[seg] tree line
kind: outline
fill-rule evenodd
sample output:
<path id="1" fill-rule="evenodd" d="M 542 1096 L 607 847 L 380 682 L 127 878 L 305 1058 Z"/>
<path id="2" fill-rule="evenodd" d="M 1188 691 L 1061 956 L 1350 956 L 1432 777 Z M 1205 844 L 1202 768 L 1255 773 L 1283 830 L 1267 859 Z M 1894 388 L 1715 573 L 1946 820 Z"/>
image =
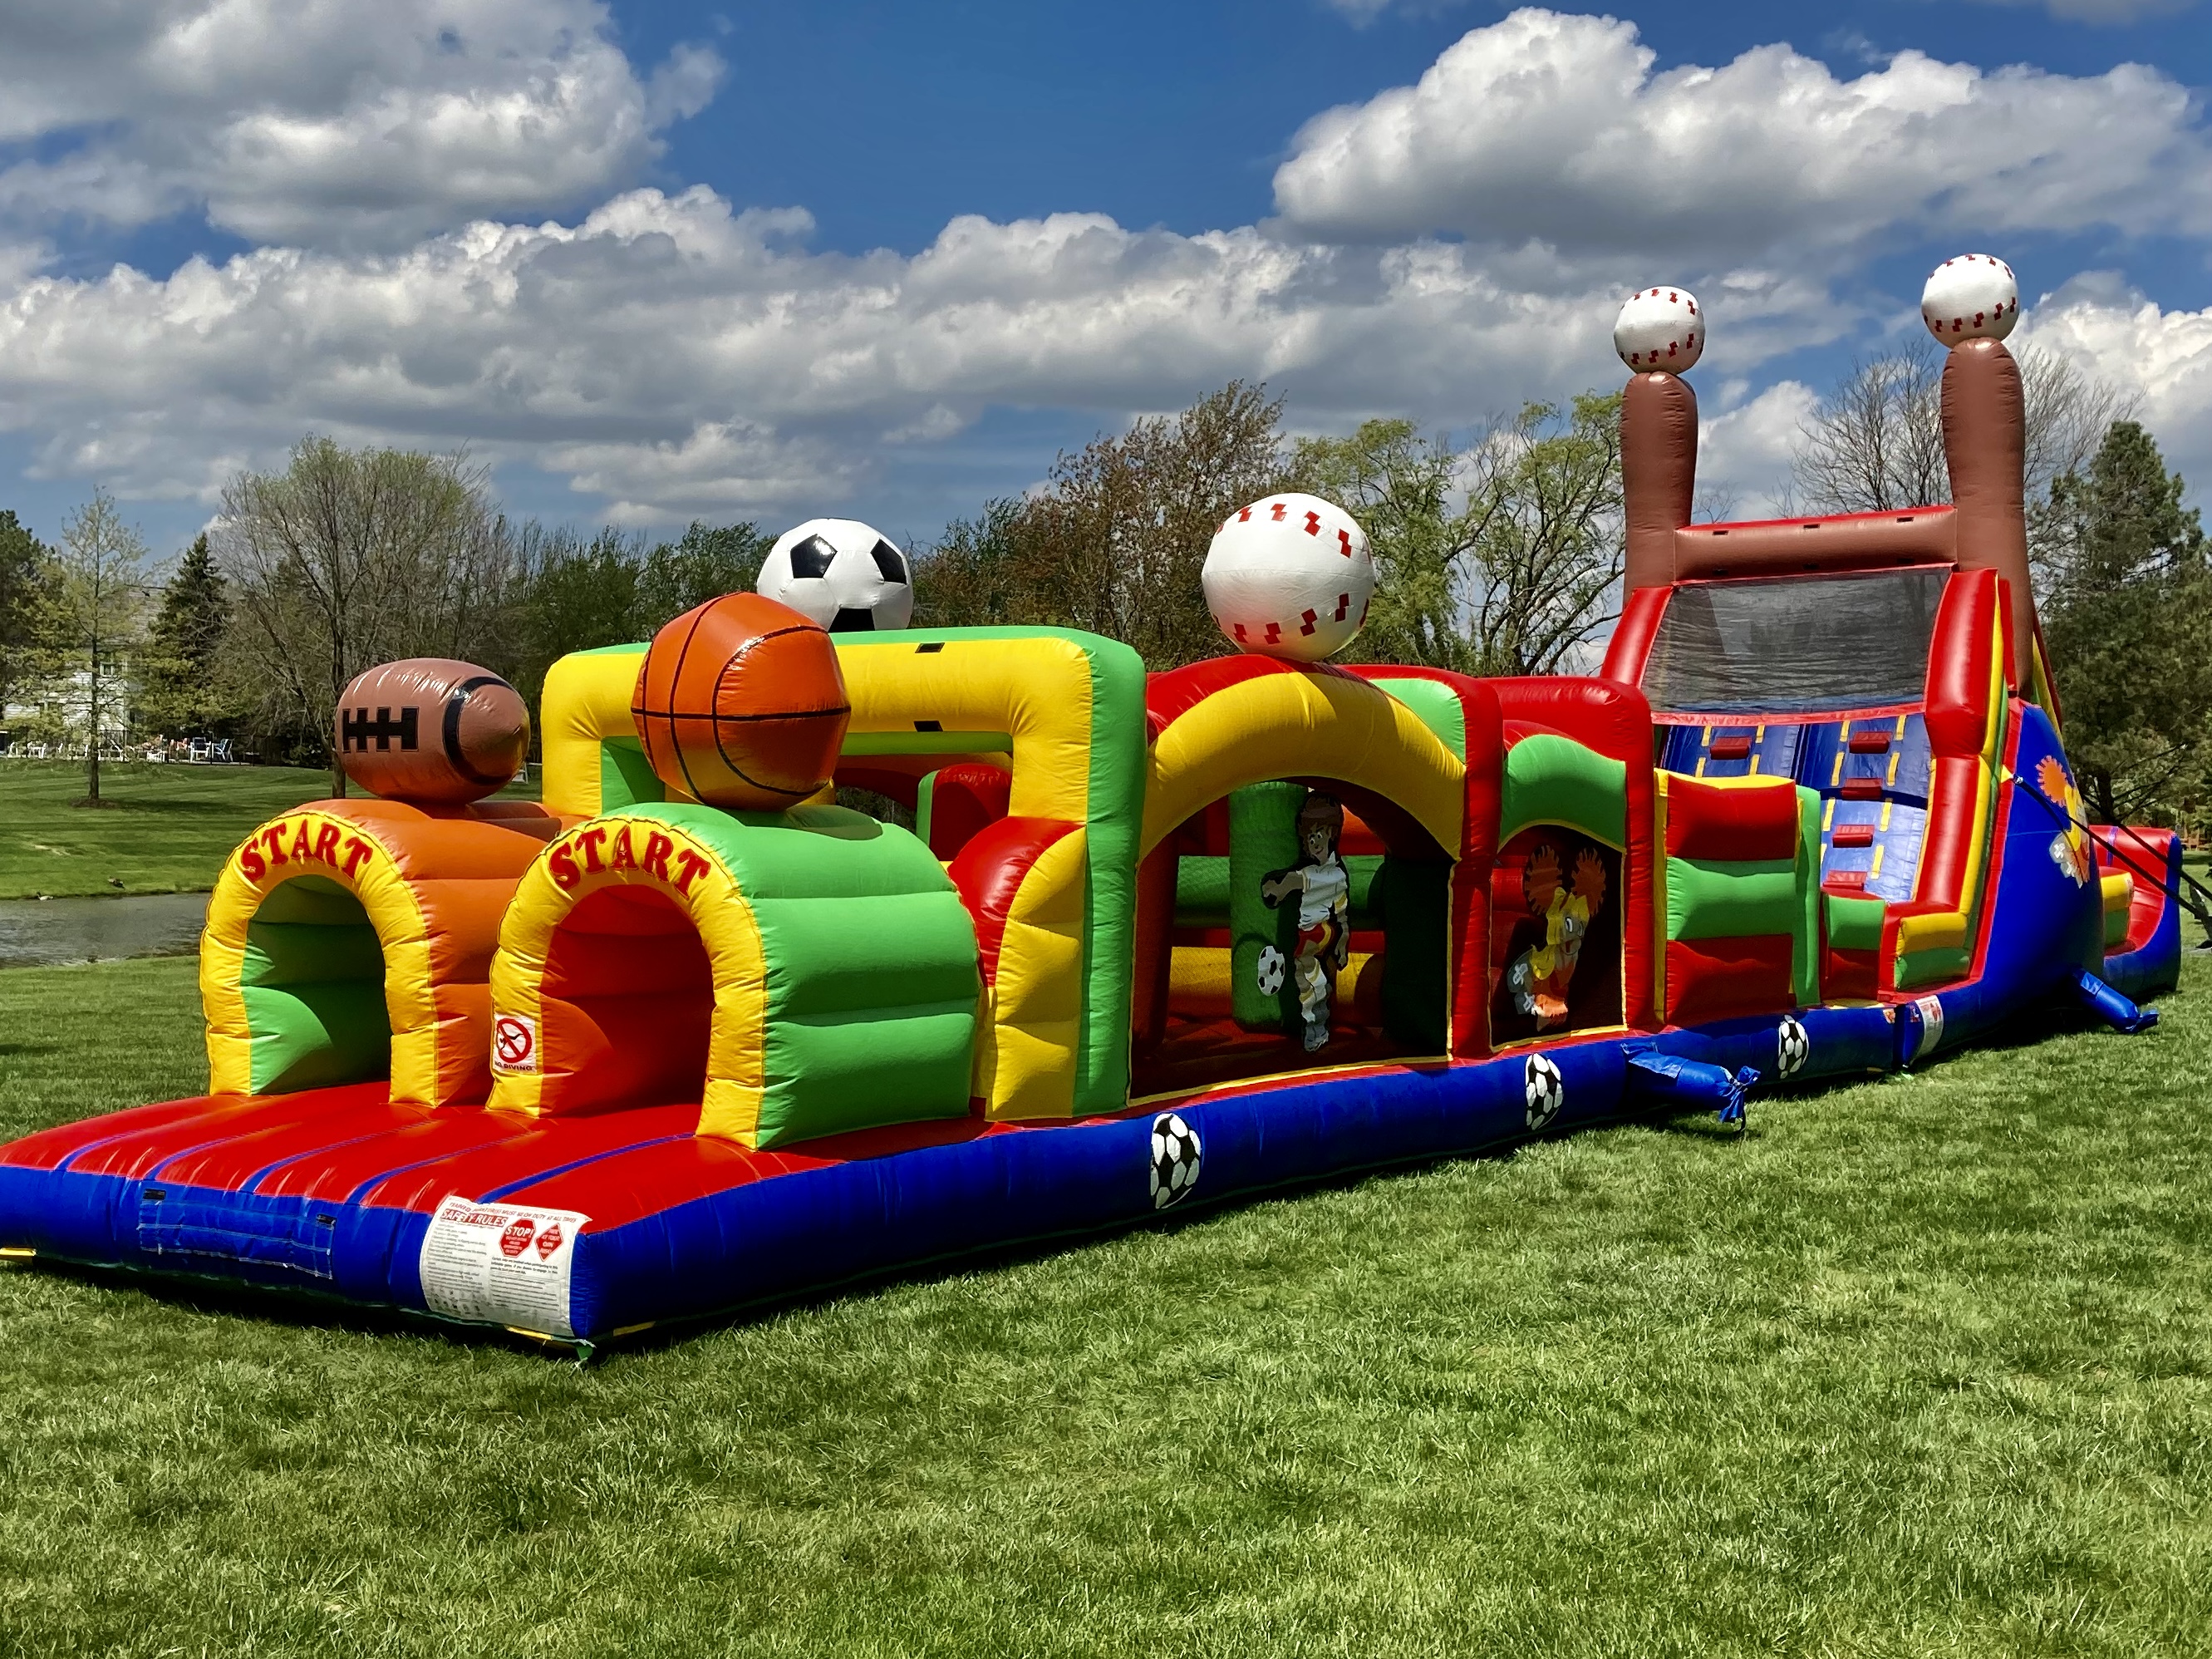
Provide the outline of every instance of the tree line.
<path id="1" fill-rule="evenodd" d="M 51 548 L 0 512 L 0 701 L 14 738 L 86 732 L 230 737 L 265 759 L 325 764 L 336 696 L 355 672 L 397 656 L 446 654 L 484 664 L 536 702 L 547 667 L 566 652 L 641 639 L 693 604 L 753 585 L 774 536 L 758 524 L 693 525 L 672 540 L 608 526 L 590 533 L 505 516 L 484 469 L 461 457 L 343 446 L 311 434 L 280 469 L 234 477 L 212 524 L 156 582 L 147 548 L 103 492 L 71 516 Z M 1241 504 L 1286 489 L 1339 501 L 1368 530 L 1378 580 L 1360 656 L 1491 675 L 1590 670 L 1620 605 L 1623 547 L 1618 394 L 1532 404 L 1459 435 L 1379 418 L 1337 438 L 1286 433 L 1281 398 L 1235 381 L 1175 414 L 1144 418 L 1060 457 L 1035 490 L 990 501 L 914 552 L 917 626 L 1024 623 L 1079 628 L 1128 641 L 1158 670 L 1221 650 L 1199 575 L 1214 528 Z M 2125 398 L 2032 347 L 2021 354 L 2028 386 L 2032 552 L 2039 607 L 2058 676 L 2069 745 L 2096 814 L 2194 822 L 2212 792 L 2212 573 L 2198 517 Z M 1785 513 L 1873 511 L 1946 500 L 1936 355 L 1913 350 L 1857 364 L 1802 425 Z M 98 744 L 88 754 L 88 795 L 97 798 Z M 1700 501 L 1700 517 L 1724 516 L 1727 502 Z"/>

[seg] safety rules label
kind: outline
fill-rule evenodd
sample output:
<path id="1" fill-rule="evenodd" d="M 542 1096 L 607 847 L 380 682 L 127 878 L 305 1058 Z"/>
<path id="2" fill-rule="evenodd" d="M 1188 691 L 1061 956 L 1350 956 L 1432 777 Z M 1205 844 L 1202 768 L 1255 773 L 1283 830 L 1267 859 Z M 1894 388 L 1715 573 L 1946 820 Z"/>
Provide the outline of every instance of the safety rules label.
<path id="1" fill-rule="evenodd" d="M 457 1319 L 499 1324 L 549 1335 L 570 1337 L 569 1290 L 576 1240 L 588 1218 L 580 1213 L 526 1208 L 448 1195 L 439 1206 L 425 1234 L 418 1262 L 426 1305 L 432 1310 Z"/>

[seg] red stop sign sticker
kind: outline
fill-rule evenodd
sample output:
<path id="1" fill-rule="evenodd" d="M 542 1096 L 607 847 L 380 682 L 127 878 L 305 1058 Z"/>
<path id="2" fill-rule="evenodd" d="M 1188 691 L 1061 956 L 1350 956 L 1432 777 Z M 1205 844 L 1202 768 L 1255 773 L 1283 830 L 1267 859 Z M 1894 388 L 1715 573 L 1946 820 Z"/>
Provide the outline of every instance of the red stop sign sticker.
<path id="1" fill-rule="evenodd" d="M 528 1218 L 518 1217 L 506 1229 L 499 1241 L 502 1254 L 511 1258 L 520 1256 L 529 1248 L 536 1230 L 533 1223 Z"/>

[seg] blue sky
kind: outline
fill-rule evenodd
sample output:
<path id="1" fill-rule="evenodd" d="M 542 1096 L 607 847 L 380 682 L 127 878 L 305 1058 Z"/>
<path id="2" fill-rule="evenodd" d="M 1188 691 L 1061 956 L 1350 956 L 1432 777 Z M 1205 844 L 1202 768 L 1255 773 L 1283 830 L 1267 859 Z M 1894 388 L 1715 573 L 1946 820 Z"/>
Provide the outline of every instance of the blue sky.
<path id="1" fill-rule="evenodd" d="M 2212 473 L 2212 41 L 2203 5 L 1936 3 L 1528 10 L 1453 3 L 680 5 L 554 0 L 15 1 L 0 6 L 0 500 L 51 534 L 70 504 L 105 483 L 165 551 L 209 520 L 231 472 L 276 462 L 301 431 L 474 453 L 517 511 L 589 524 L 858 515 L 911 538 L 1040 478 L 1056 450 L 1243 374 L 1282 391 L 1298 430 L 1336 430 L 1378 412 L 1462 431 L 1520 402 L 1619 380 L 1606 338 L 1621 294 L 1655 280 L 1698 288 L 1714 330 L 1697 383 L 1708 421 L 1706 476 L 1751 514 L 1782 483 L 1796 420 L 1855 355 L 1909 339 L 1920 277 L 1948 253 L 1990 250 L 2016 266 L 2030 313 L 2020 337 L 2123 387 L 2193 479 Z"/>

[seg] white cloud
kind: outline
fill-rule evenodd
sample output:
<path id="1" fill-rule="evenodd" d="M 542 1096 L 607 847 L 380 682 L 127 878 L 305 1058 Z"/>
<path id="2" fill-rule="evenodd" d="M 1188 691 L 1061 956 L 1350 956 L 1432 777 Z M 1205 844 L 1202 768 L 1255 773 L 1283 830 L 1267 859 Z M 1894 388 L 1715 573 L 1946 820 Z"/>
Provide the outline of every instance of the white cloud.
<path id="1" fill-rule="evenodd" d="M 1697 482 L 1700 504 L 1718 508 L 1709 516 L 1741 520 L 1775 516 L 1782 511 L 1790 481 L 1791 459 L 1803 424 L 1818 404 L 1817 395 L 1800 381 L 1787 379 L 1740 401 L 1723 393 L 1715 410 L 1701 410 Z"/>
<path id="2" fill-rule="evenodd" d="M 1978 0 L 1981 3 L 2010 6 L 2034 6 L 2061 20 L 2104 25 L 2125 25 L 2152 17 L 2174 15 L 2192 9 L 2197 0 Z"/>
<path id="3" fill-rule="evenodd" d="M 2087 81 L 1905 59 L 1849 82 L 1778 46 L 1722 68 L 1658 74 L 1628 24 L 1527 11 L 1467 36 L 1416 86 L 1311 123 L 1277 179 L 1285 222 L 1184 235 L 1075 212 L 1006 223 L 958 216 L 919 253 L 818 254 L 804 210 L 738 210 L 708 189 L 609 191 L 651 155 L 653 132 L 712 95 L 721 60 L 689 47 L 642 81 L 609 40 L 597 0 L 398 0 L 370 12 L 332 0 L 174 0 L 164 8 L 88 0 L 70 10 L 0 15 L 0 121 L 7 132 L 81 141 L 0 177 L 0 200 L 44 227 L 0 245 L 0 419 L 44 478 L 98 477 L 126 496 L 210 501 L 232 470 L 273 462 L 307 428 L 537 465 L 628 520 L 765 514 L 848 499 L 896 457 L 950 442 L 991 408 L 1079 410 L 1101 419 L 1176 406 L 1233 377 L 1268 379 L 1310 429 L 1386 413 L 1463 427 L 1526 400 L 1619 381 L 1607 335 L 1620 293 L 1649 279 L 1692 282 L 1713 319 L 1705 480 L 1748 511 L 1772 501 L 1808 391 L 1793 380 L 1755 393 L 1747 378 L 1760 363 L 1886 316 L 1890 301 L 1837 298 L 1862 248 L 1887 229 L 2000 199 L 2019 228 L 2137 222 L 2157 196 L 2168 229 L 2212 222 L 2195 109 L 2171 82 L 2140 69 Z M 268 246 L 156 277 L 124 267 L 90 279 L 53 275 L 41 236 L 66 174 L 94 210 L 127 222 L 192 203 Z M 2195 318 L 2087 289 L 2051 302 L 2087 356 L 2167 350 L 2181 380 Z M 2018 141 L 2008 185 L 1978 178 L 1996 145 Z M 550 218 L 564 195 L 597 206 Z M 1926 165 L 1955 142 L 1956 171 Z M 2212 404 L 2185 387 L 2173 410 Z"/>
<path id="4" fill-rule="evenodd" d="M 1506 287 L 1455 248 L 1431 245 L 1376 252 L 1290 246 L 1249 228 L 1187 237 L 1078 214 L 1003 224 L 963 216 L 916 256 L 812 254 L 797 243 L 810 224 L 800 212 L 740 213 L 697 186 L 673 198 L 649 189 L 619 196 L 574 227 L 477 224 L 392 256 L 264 248 L 215 265 L 195 259 L 163 281 L 121 267 L 94 281 L 36 276 L 0 301 L 0 428 L 43 434 L 35 467 L 50 477 L 98 473 L 126 494 L 210 496 L 240 455 L 271 456 L 306 428 L 533 459 L 638 515 L 793 502 L 849 479 L 890 433 L 909 442 L 941 439 L 989 404 L 1119 410 L 1171 407 L 1236 375 L 1270 378 L 1322 417 L 1387 411 L 1463 419 L 1543 392 L 1610 380 L 1610 290 L 1551 294 Z"/>
<path id="5" fill-rule="evenodd" d="M 2076 278 L 2023 313 L 2023 325 L 2015 338 L 2055 351 L 2142 399 L 2140 418 L 2160 441 L 2170 466 L 2184 474 L 2200 498 L 2212 483 L 2212 309 L 2167 311 L 2112 273 L 2090 273 Z"/>
<path id="6" fill-rule="evenodd" d="M 40 141 L 39 153 L 0 172 L 0 215 L 19 225 L 47 226 L 83 219 L 128 226 L 192 210 L 250 240 L 395 248 L 480 216 L 536 216 L 593 201 L 632 181 L 659 151 L 656 131 L 704 106 L 724 71 L 720 58 L 704 47 L 682 46 L 645 82 L 609 36 L 599 0 L 69 0 L 0 9 L 0 142 Z"/>
<path id="7" fill-rule="evenodd" d="M 2212 151 L 2190 93 L 2153 69 L 2125 64 L 2098 77 L 2069 77 L 2020 66 L 1990 72 L 1911 52 L 1847 82 L 1786 46 L 1758 46 L 1718 69 L 1688 66 L 1658 73 L 1632 22 L 1526 9 L 1462 38 L 1413 85 L 1324 113 L 1308 124 L 1274 179 L 1278 209 L 1299 233 L 1322 240 L 1388 241 L 1448 232 L 1490 246 L 1540 243 L 1570 257 L 1627 252 L 1723 269 L 1741 261 L 1823 259 L 1894 228 L 1943 226 L 1960 234 L 2108 226 L 2168 234 L 2212 231 Z"/>

